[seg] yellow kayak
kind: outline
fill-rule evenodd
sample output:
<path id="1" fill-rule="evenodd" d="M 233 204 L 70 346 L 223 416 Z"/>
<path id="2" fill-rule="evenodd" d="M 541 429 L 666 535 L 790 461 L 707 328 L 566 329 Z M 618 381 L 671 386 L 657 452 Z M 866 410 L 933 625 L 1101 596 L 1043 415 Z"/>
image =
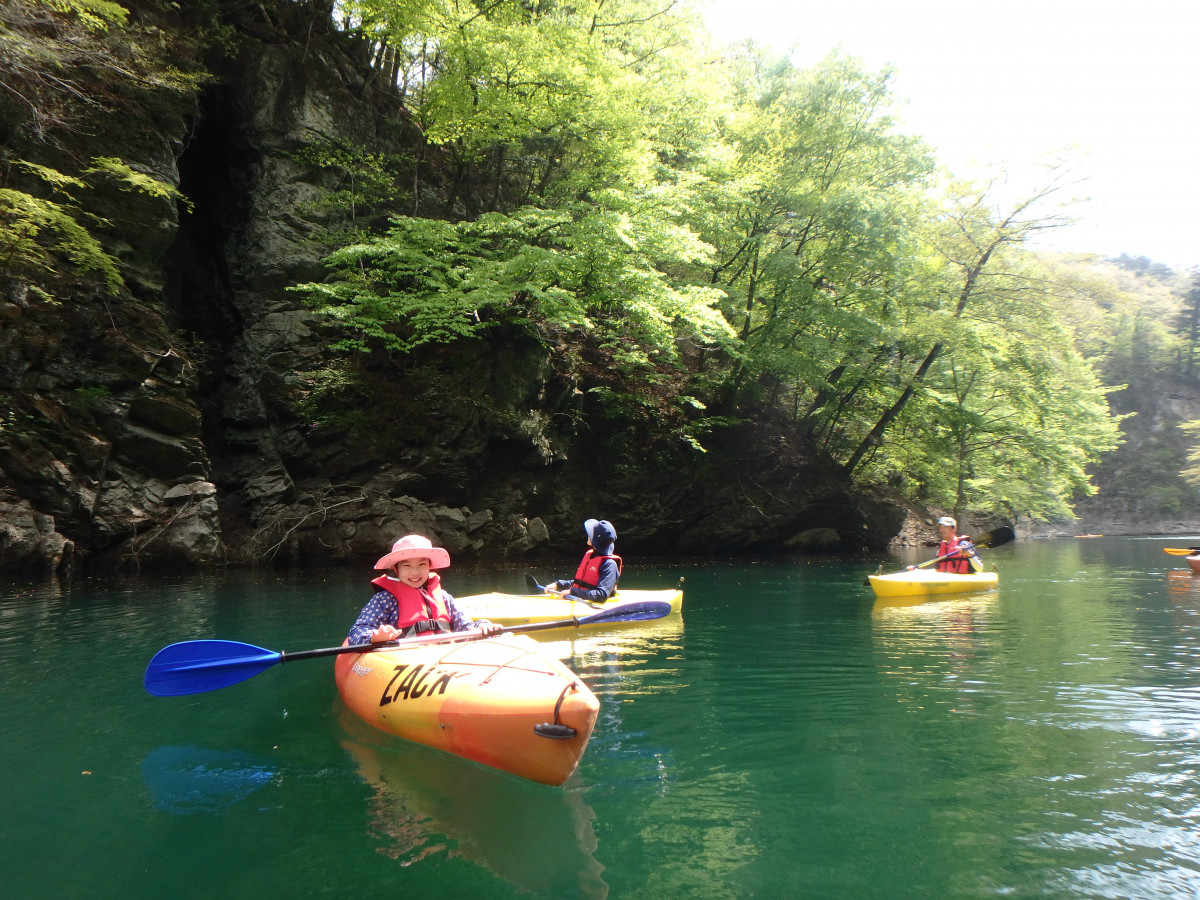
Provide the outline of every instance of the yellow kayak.
<path id="1" fill-rule="evenodd" d="M 337 688 L 348 709 L 367 723 L 387 733 L 487 765 L 536 782 L 559 786 L 575 771 L 591 735 L 600 703 L 588 686 L 557 659 L 541 652 L 538 644 L 526 635 L 505 634 L 488 638 L 452 642 L 445 636 L 431 638 L 428 643 L 366 653 L 348 653 L 336 657 L 335 674 Z"/>
<path id="2" fill-rule="evenodd" d="M 998 575 L 995 571 L 963 574 L 944 573 L 928 569 L 914 569 L 891 574 L 869 576 L 870 585 L 877 597 L 896 597 L 975 592 L 995 589 L 998 584 Z"/>
<path id="3" fill-rule="evenodd" d="M 645 590 L 633 589 L 619 590 L 603 604 L 592 604 L 579 600 L 563 600 L 559 595 L 516 595 L 495 592 L 454 598 L 457 608 L 474 619 L 485 619 L 504 626 L 522 625 L 579 618 L 595 614 L 600 610 L 607 612 L 647 602 L 668 602 L 671 607 L 669 615 L 682 611 L 683 589 L 674 588 L 661 590 Z"/>

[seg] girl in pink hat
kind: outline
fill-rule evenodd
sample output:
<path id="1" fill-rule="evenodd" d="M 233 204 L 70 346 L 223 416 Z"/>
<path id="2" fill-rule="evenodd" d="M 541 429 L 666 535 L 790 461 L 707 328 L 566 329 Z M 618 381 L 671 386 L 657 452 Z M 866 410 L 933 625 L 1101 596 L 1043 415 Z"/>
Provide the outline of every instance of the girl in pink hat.
<path id="1" fill-rule="evenodd" d="M 414 534 L 405 536 L 396 541 L 390 552 L 377 561 L 374 568 L 386 572 L 371 582 L 379 589 L 362 610 L 347 636 L 347 644 L 384 642 L 434 632 L 455 632 L 478 628 L 486 635 L 498 632 L 500 627 L 486 620 L 474 621 L 457 609 L 451 596 L 441 588 L 439 573 L 430 570 L 446 568 L 451 564 L 446 549 L 434 546 L 427 538 Z"/>

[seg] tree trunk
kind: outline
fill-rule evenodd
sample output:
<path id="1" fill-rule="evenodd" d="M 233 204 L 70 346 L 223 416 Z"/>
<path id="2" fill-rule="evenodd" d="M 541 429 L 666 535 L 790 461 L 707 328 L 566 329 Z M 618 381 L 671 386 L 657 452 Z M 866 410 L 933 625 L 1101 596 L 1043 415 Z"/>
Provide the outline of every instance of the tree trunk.
<path id="1" fill-rule="evenodd" d="M 852 475 L 868 451 L 879 445 L 886 430 L 904 408 L 915 392 L 916 387 L 922 380 L 941 352 L 943 345 L 938 342 L 929 352 L 898 399 L 880 418 L 867 436 L 863 440 L 844 466 L 846 473 Z"/>
<path id="2" fill-rule="evenodd" d="M 939 341 L 929 352 L 898 399 L 883 415 L 859 445 L 843 468 L 851 477 L 868 452 L 882 442 L 883 434 L 904 408 L 914 394 L 916 389 L 938 357 L 944 345 Z M 993 253 L 1006 239 L 1002 236 L 993 241 L 968 270 L 953 316 L 954 320 L 960 318 L 971 296 L 978 278 Z"/>

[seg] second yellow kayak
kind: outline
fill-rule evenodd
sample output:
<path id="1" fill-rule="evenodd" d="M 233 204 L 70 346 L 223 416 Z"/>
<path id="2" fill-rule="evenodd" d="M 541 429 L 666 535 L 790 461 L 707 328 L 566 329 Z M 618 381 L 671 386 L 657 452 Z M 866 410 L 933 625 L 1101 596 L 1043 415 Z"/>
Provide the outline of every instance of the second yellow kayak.
<path id="1" fill-rule="evenodd" d="M 666 602 L 670 604 L 670 615 L 682 611 L 683 591 L 677 588 L 659 590 L 641 590 L 637 589 L 619 590 L 603 604 L 591 604 L 578 600 L 564 600 L 556 595 L 521 595 L 493 593 L 455 597 L 455 604 L 461 611 L 475 619 L 485 619 L 504 626 L 523 625 L 579 618 L 592 615 L 602 610 L 608 612 L 646 602 Z"/>
<path id="2" fill-rule="evenodd" d="M 998 574 L 994 572 L 959 574 L 939 572 L 927 569 L 915 569 L 891 574 L 869 576 L 870 585 L 877 597 L 892 597 L 915 596 L 983 591 L 994 589 L 998 584 Z"/>

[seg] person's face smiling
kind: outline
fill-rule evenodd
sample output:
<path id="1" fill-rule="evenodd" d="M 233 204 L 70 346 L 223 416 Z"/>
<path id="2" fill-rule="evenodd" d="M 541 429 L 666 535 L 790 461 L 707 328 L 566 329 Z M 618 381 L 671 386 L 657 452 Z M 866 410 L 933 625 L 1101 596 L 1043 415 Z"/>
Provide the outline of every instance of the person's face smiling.
<path id="1" fill-rule="evenodd" d="M 401 560 L 397 566 L 398 579 L 412 587 L 419 588 L 428 578 L 430 570 L 430 561 L 426 557 Z"/>

